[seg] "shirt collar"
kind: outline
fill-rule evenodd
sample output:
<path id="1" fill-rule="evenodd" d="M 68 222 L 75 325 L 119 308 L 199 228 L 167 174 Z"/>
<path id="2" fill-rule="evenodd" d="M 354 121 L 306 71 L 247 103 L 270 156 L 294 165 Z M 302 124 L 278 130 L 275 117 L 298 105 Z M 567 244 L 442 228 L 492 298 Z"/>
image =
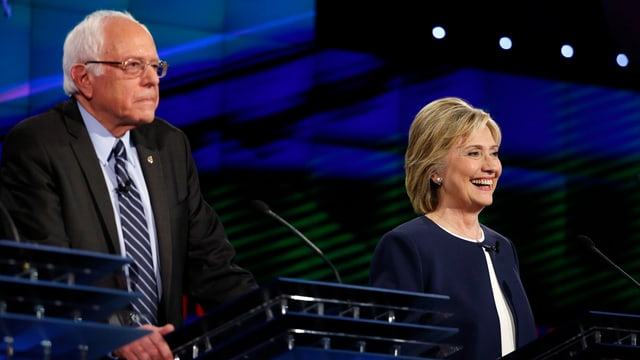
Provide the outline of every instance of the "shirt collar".
<path id="1" fill-rule="evenodd" d="M 97 155 L 99 161 L 104 165 L 108 163 L 109 157 L 117 139 L 94 117 L 78 102 L 77 102 L 83 121 L 87 129 Z M 125 146 L 125 151 L 129 152 L 130 142 L 129 143 L 130 134 L 128 130 L 121 138 Z"/>

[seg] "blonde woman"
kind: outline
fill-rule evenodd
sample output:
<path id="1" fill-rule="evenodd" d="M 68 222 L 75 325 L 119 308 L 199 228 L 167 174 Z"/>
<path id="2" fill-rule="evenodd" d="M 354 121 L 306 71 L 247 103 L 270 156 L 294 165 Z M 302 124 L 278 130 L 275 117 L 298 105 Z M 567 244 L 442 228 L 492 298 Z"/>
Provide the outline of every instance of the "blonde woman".
<path id="1" fill-rule="evenodd" d="M 391 230 L 382 237 L 373 255 L 369 280 L 372 286 L 407 291 L 448 295 L 453 317 L 448 325 L 456 327 L 460 330 L 449 342 L 462 346 L 462 350 L 455 352 L 451 359 L 472 359 L 485 360 L 496 359 L 535 339 L 536 331 L 533 314 L 519 274 L 519 264 L 513 244 L 509 239 L 480 223 L 478 214 L 493 202 L 493 195 L 502 171 L 502 166 L 498 156 L 501 139 L 501 129 L 488 113 L 471 105 L 459 98 L 448 97 L 433 101 L 420 110 L 411 125 L 405 158 L 406 190 L 414 210 L 419 216 Z"/>

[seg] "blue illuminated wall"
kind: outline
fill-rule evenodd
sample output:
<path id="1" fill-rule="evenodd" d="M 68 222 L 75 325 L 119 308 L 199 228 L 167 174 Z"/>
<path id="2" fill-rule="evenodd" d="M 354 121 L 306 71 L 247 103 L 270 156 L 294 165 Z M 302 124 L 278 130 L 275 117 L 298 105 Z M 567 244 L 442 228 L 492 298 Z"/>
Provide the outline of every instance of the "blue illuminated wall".
<path id="1" fill-rule="evenodd" d="M 494 204 L 481 214 L 484 222 L 512 239 L 519 252 L 523 276 L 540 326 L 552 326 L 586 309 L 640 312 L 638 290 L 603 262 L 583 252 L 573 240 L 578 233 L 586 234 L 631 274 L 640 276 L 639 217 L 640 95 L 635 91 L 462 66 L 433 68 L 404 65 L 372 53 L 340 47 L 317 46 L 317 14 L 315 1 L 293 0 L 262 1 L 255 0 L 159 1 L 15 1 L 11 1 L 12 17 L 0 19 L 0 130 L 4 133 L 20 119 L 43 110 L 63 99 L 61 67 L 62 45 L 67 31 L 90 11 L 100 8 L 126 9 L 148 26 L 154 35 L 161 56 L 171 64 L 168 76 L 161 81 L 161 104 L 157 114 L 183 129 L 191 140 L 206 197 L 221 216 L 238 253 L 237 262 L 253 271 L 260 282 L 283 276 L 334 281 L 331 269 L 287 229 L 251 208 L 250 200 L 261 199 L 315 242 L 335 264 L 347 284 L 367 284 L 370 254 L 384 232 L 414 216 L 404 189 L 403 156 L 407 131 L 415 113 L 426 103 L 440 96 L 460 96 L 489 111 L 502 127 L 505 137 L 500 151 L 504 169 Z"/>

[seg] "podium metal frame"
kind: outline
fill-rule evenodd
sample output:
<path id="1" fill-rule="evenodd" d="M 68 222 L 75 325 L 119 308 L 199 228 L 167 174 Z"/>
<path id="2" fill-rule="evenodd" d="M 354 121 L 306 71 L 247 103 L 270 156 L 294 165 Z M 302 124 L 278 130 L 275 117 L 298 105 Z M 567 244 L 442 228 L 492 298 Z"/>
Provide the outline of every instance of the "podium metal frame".
<path id="1" fill-rule="evenodd" d="M 444 310 L 449 297 L 435 294 L 421 294 L 360 286 L 285 278 L 277 278 L 255 290 L 219 308 L 165 336 L 177 360 L 230 359 L 410 359 L 443 358 L 460 350 L 459 346 L 447 342 L 448 338 L 457 332 L 457 328 L 443 326 L 443 322 L 452 315 Z"/>

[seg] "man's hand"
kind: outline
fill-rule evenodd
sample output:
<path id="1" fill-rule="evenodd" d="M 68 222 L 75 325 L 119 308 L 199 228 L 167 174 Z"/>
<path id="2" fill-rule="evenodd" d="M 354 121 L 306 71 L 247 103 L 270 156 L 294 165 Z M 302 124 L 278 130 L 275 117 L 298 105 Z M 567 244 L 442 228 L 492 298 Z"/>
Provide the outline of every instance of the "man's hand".
<path id="1" fill-rule="evenodd" d="M 173 353 L 164 339 L 163 336 L 175 330 L 174 326 L 172 324 L 168 324 L 162 327 L 159 327 L 151 325 L 144 325 L 139 327 L 139 329 L 150 330 L 153 332 L 120 348 L 113 353 L 120 359 L 133 360 L 174 360 Z"/>

